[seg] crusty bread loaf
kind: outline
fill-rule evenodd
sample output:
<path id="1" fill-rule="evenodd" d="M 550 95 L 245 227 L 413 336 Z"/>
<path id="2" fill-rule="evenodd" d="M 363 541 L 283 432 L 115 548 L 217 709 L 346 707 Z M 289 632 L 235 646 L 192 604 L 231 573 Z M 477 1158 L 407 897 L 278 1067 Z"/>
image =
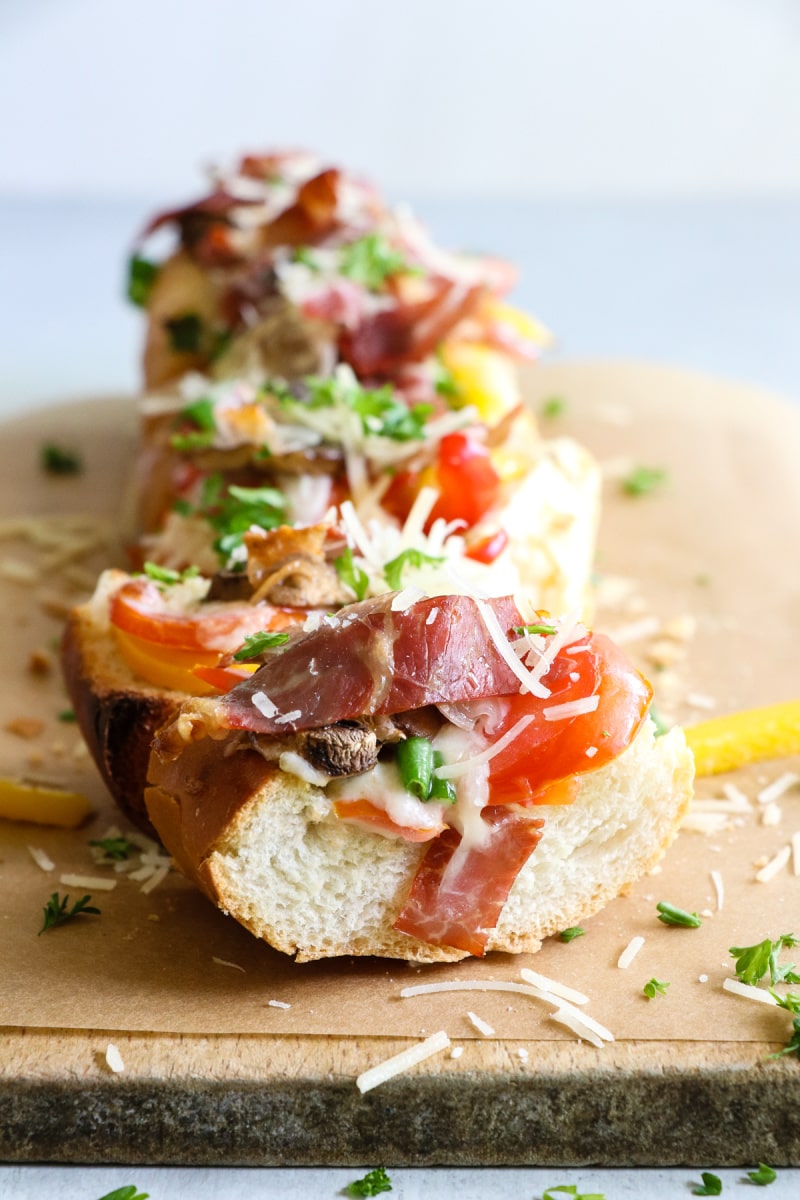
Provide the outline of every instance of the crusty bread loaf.
<path id="1" fill-rule="evenodd" d="M 335 955 L 381 955 L 425 962 L 458 960 L 466 956 L 463 950 L 430 945 L 392 929 L 427 847 L 367 831 L 337 819 L 324 790 L 276 769 L 250 748 L 226 754 L 236 738 L 195 740 L 180 718 L 155 738 L 146 799 L 151 821 L 181 869 L 223 910 L 268 943 L 302 962 Z M 487 949 L 512 952 L 535 951 L 546 937 L 584 920 L 654 866 L 672 840 L 691 796 L 693 761 L 679 729 L 655 740 L 651 723 L 647 721 L 631 746 L 616 760 L 586 777 L 579 799 L 573 805 L 540 807 L 533 814 L 545 821 L 542 840 L 515 882 Z"/>

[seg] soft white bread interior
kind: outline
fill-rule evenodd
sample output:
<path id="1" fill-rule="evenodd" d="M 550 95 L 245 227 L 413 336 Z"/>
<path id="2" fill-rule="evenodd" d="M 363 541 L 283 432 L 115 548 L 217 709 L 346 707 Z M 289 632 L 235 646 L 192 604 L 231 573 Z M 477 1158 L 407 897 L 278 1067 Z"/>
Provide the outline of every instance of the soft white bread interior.
<path id="1" fill-rule="evenodd" d="M 427 847 L 374 833 L 338 819 L 324 790 L 274 768 L 252 749 L 226 754 L 233 740 L 191 739 L 191 730 L 179 719 L 156 737 L 146 797 L 150 818 L 181 869 L 224 911 L 274 947 L 303 961 L 338 955 L 380 955 L 424 962 L 457 960 L 466 956 L 463 950 L 430 945 L 392 929 Z M 516 880 L 487 949 L 511 952 L 536 951 L 544 938 L 583 921 L 656 864 L 673 839 L 691 796 L 694 763 L 679 729 L 657 739 L 648 720 L 630 747 L 617 760 L 585 777 L 580 797 L 573 805 L 538 807 L 532 816 L 545 819 L 542 840 Z"/>

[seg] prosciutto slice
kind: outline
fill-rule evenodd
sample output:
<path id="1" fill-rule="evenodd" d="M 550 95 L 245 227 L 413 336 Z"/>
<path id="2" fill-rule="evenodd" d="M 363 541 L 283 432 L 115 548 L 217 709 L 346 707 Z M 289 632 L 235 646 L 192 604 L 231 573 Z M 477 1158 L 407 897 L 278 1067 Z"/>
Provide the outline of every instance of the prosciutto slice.
<path id="1" fill-rule="evenodd" d="M 404 610 L 392 610 L 393 593 L 340 609 L 317 629 L 272 652 L 266 664 L 247 681 L 219 700 L 218 717 L 224 726 L 272 735 L 321 727 L 343 720 L 408 711 L 428 705 L 517 693 L 521 683 L 503 659 L 471 597 L 455 595 L 425 599 Z M 512 597 L 489 600 L 504 633 L 523 623 Z"/>

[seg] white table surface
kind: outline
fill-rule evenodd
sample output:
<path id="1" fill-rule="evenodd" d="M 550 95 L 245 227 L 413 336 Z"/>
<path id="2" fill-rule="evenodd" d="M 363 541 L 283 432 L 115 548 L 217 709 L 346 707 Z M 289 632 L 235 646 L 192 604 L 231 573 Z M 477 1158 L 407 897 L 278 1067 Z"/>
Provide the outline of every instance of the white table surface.
<path id="1" fill-rule="evenodd" d="M 442 242 L 509 256 L 520 264 L 523 276 L 515 298 L 535 311 L 559 334 L 558 355 L 571 358 L 640 359 L 694 368 L 768 387 L 800 405 L 800 203 L 791 200 L 593 203 L 542 201 L 420 202 L 417 207 Z M 0 199 L 0 416 L 74 396 L 135 389 L 141 320 L 122 300 L 124 261 L 132 235 L 153 207 L 148 201 Z M 110 1190 L 132 1182 L 158 1200 L 189 1196 L 194 1200 L 334 1198 L 347 1183 L 378 1163 L 366 1163 L 363 1168 L 208 1168 L 0 1166 L 0 1196 L 23 1200 L 49 1196 L 64 1200 L 95 1200 Z M 402 1200 L 458 1195 L 459 1200 L 539 1199 L 546 1187 L 566 1183 L 613 1200 L 635 1196 L 658 1200 L 691 1195 L 700 1178 L 700 1169 L 460 1169 L 456 1168 L 392 1169 L 393 1194 Z M 723 1196 L 794 1200 L 800 1195 L 800 1169 L 783 1170 L 767 1192 L 754 1191 L 743 1169 L 722 1169 Z"/>

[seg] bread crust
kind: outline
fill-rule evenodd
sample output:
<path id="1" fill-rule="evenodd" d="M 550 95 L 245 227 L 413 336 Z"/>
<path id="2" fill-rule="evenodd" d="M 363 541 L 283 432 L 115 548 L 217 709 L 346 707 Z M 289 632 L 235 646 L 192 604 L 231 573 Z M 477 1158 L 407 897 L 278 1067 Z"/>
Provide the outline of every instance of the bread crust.
<path id="1" fill-rule="evenodd" d="M 181 869 L 215 904 L 272 946 L 303 961 L 339 955 L 379 955 L 423 962 L 454 961 L 468 956 L 462 949 L 430 945 L 392 929 L 425 852 L 425 846 L 383 836 L 337 820 L 323 790 L 269 766 L 253 749 L 235 749 L 236 734 L 219 741 L 203 736 L 183 744 L 174 725 L 161 730 L 154 743 L 146 799 L 151 820 Z M 589 776 L 575 805 L 537 809 L 546 822 L 542 842 L 518 877 L 486 949 L 514 953 L 537 951 L 543 939 L 586 919 L 654 866 L 672 841 L 692 796 L 693 762 L 680 729 L 656 741 L 649 721 L 621 757 Z"/>

